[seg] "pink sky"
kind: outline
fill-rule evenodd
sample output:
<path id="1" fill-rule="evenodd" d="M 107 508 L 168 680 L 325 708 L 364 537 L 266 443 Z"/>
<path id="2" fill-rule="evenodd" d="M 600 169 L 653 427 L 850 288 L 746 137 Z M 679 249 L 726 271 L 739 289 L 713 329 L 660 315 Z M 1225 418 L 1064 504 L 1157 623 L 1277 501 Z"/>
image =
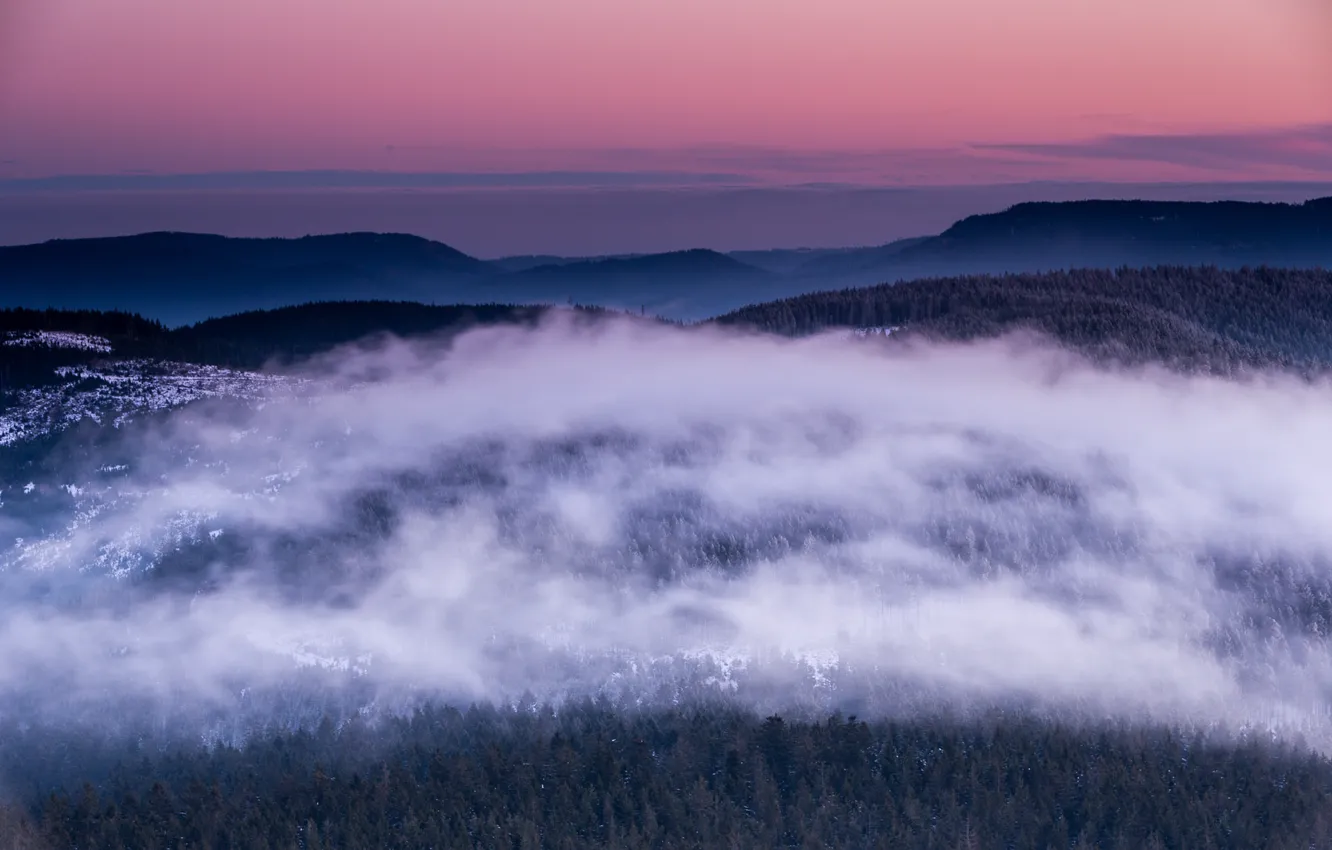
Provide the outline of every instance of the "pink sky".
<path id="1" fill-rule="evenodd" d="M 1322 0 L 593 0 L 0 0 L 0 178 L 87 173 L 318 169 L 436 170 L 678 167 L 761 174 L 794 152 L 854 152 L 854 157 L 805 160 L 804 177 L 891 182 L 1081 177 L 1091 179 L 1332 177 L 1332 136 L 1320 135 L 1332 122 L 1332 13 Z M 1177 152 L 1163 159 L 1122 138 L 1175 136 L 1240 139 L 1241 157 L 1200 166 Z M 1087 141 L 1083 148 L 971 148 L 976 145 L 1047 145 Z"/>

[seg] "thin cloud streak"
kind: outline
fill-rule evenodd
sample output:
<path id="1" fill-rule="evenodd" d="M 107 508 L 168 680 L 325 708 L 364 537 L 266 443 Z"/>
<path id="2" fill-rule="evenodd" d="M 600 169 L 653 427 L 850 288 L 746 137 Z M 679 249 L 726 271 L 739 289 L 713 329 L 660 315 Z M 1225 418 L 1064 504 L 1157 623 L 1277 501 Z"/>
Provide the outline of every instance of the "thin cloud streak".
<path id="1" fill-rule="evenodd" d="M 139 172 L 105 175 L 56 175 L 44 177 L 0 179 L 0 192 L 91 191 L 359 189 L 589 188 L 604 187 L 721 186 L 751 184 L 753 179 L 741 174 L 650 171 L 432 172 L 350 171 L 263 171 L 186 174 L 158 174 Z"/>
<path id="2" fill-rule="evenodd" d="M 1245 131 L 1224 133 L 1108 135 L 1082 141 L 1050 143 L 977 144 L 978 150 L 1032 155 L 1057 161 L 1078 160 L 1105 160 L 1167 164 L 1225 173 L 1251 174 L 1258 170 L 1274 168 L 1305 171 L 1311 176 L 1332 175 L 1332 123 L 1279 130 Z"/>
<path id="3" fill-rule="evenodd" d="M 544 150 L 480 150 L 390 146 L 373 158 L 373 167 L 356 169 L 274 170 L 163 173 L 141 169 L 105 174 L 23 173 L 15 162 L 0 179 L 0 192 L 313 189 L 655 188 L 784 187 L 817 185 L 869 187 L 977 186 L 1042 180 L 1072 182 L 1176 182 L 1280 180 L 1332 180 L 1332 123 L 1271 130 L 1183 134 L 1151 133 L 1107 135 L 1065 142 L 1022 142 L 891 149 L 808 150 L 746 145 L 706 145 L 672 149 L 627 148 Z"/>

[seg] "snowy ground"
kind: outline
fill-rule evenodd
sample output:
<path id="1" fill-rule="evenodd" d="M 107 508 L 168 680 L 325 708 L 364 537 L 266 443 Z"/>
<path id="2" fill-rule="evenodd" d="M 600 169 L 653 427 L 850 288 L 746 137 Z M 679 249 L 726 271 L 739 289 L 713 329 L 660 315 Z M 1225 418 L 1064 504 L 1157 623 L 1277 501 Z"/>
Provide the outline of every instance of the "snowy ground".
<path id="1" fill-rule="evenodd" d="M 5 333 L 0 339 L 0 344 L 7 346 L 27 346 L 71 349 L 103 353 L 111 353 L 112 347 L 109 341 L 102 337 L 62 331 L 23 331 Z"/>
<path id="2" fill-rule="evenodd" d="M 856 338 L 879 337 L 886 337 L 902 329 L 901 326 L 880 326 L 876 327 L 865 327 L 852 329 L 847 332 L 847 335 Z"/>
<path id="3" fill-rule="evenodd" d="M 85 420 L 119 429 L 143 414 L 182 407 L 204 399 L 228 398 L 253 403 L 289 396 L 307 380 L 193 364 L 137 360 L 128 360 L 103 365 L 63 367 L 55 371 L 63 381 L 55 385 L 18 391 L 0 400 L 0 447 L 17 445 L 62 431 Z M 60 562 L 73 539 L 104 514 L 144 495 L 123 489 L 119 482 L 126 466 L 102 466 L 92 481 L 0 481 L 0 506 L 7 499 L 43 498 L 58 492 L 67 497 L 68 513 L 59 532 L 0 543 L 0 569 L 46 570 Z M 83 569 L 119 578 L 149 567 L 162 551 L 207 532 L 208 516 L 185 511 L 162 529 L 123 528 L 101 546 L 95 559 Z M 271 497 L 281 483 L 269 481 L 261 489 Z"/>
<path id="4" fill-rule="evenodd" d="M 178 407 L 205 398 L 257 399 L 301 382 L 294 378 L 191 364 L 135 360 L 127 360 L 96 367 L 84 366 L 64 367 L 56 371 L 63 380 L 58 385 L 22 390 L 0 401 L 0 447 L 62 431 L 84 419 L 120 428 L 137 414 Z"/>

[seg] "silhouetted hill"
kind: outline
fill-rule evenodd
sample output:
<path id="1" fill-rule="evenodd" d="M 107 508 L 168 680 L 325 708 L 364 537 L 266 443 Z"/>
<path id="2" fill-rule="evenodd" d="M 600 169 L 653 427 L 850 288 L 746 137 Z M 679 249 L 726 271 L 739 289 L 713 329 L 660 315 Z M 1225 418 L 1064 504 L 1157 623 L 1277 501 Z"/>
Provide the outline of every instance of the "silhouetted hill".
<path id="1" fill-rule="evenodd" d="M 373 297 L 387 294 L 436 301 L 475 300 L 475 284 L 493 271 L 487 264 L 440 243 L 404 234 L 354 233 L 286 239 L 241 239 L 191 233 L 151 233 L 134 236 L 98 239 L 58 240 L 33 245 L 0 247 L 0 279 L 4 279 L 4 306 L 67 307 L 134 310 L 174 324 L 247 309 L 281 306 L 315 299 Z"/>
<path id="2" fill-rule="evenodd" d="M 1047 273 L 943 278 L 811 294 L 745 308 L 715 319 L 718 324 L 743 326 L 786 335 L 805 335 L 836 328 L 895 329 L 890 339 L 927 338 L 970 341 L 1024 328 L 1046 334 L 1096 359 L 1130 363 L 1161 362 L 1183 368 L 1226 372 L 1245 367 L 1276 367 L 1308 371 L 1332 369 L 1332 272 L 1318 270 L 1163 266 L 1143 269 L 1057 271 Z"/>
<path id="3" fill-rule="evenodd" d="M 535 268 L 548 265 L 558 265 L 581 261 L 589 258 L 575 257 L 564 257 L 552 255 L 517 255 L 498 258 L 488 261 L 491 266 L 500 271 L 506 273 L 522 272 Z"/>
<path id="4" fill-rule="evenodd" d="M 1032 255 L 1045 258 L 1069 249 L 1083 250 L 1084 255 L 1142 253 L 1163 261 L 1197 260 L 1196 251 L 1214 252 L 1212 259 L 1251 264 L 1264 261 L 1324 263 L 1332 258 L 1332 197 L 1300 204 L 1224 202 L 1200 203 L 1121 201 L 1088 201 L 1064 203 L 1024 203 L 996 215 L 969 217 L 953 225 L 940 236 L 904 253 L 909 258 L 943 251 L 989 257 Z"/>
<path id="5" fill-rule="evenodd" d="M 522 278 L 559 278 L 594 276 L 605 278 L 614 278 L 666 274 L 734 275 L 754 278 L 763 276 L 762 271 L 719 252 L 703 249 L 624 257 L 597 258 L 574 262 L 555 263 L 538 266 L 514 276 Z"/>
<path id="6" fill-rule="evenodd" d="M 793 272 L 806 276 L 823 274 L 838 275 L 849 273 L 861 273 L 873 270 L 900 257 L 903 251 L 929 241 L 934 237 L 925 236 L 902 239 L 880 246 L 852 249 L 814 257 L 794 268 Z"/>
<path id="7" fill-rule="evenodd" d="M 999 213 L 972 216 L 958 222 L 936 237 L 895 242 L 885 246 L 816 259 L 798 270 L 799 274 L 843 284 L 865 284 L 938 275 L 1042 271 L 1071 268 L 1169 265 L 1213 265 L 1229 268 L 1263 265 L 1302 268 L 1332 266 L 1332 197 L 1302 203 L 1090 201 L 1023 203 Z"/>
<path id="8" fill-rule="evenodd" d="M 700 318 L 735 303 L 772 296 L 764 286 L 774 281 L 775 275 L 715 251 L 700 249 L 667 253 L 573 261 L 541 265 L 508 275 L 496 282 L 496 290 L 505 301 L 545 300 L 566 292 L 565 298 L 628 310 L 646 309 L 654 313 L 689 318 Z"/>
<path id="9" fill-rule="evenodd" d="M 62 240 L 0 249 L 0 306 L 122 309 L 176 325 L 247 310 L 269 309 L 314 301 L 384 299 L 445 303 L 594 304 L 681 320 L 697 320 L 762 301 L 832 288 L 955 275 L 1157 265 L 1274 266 L 1300 268 L 1332 266 L 1332 202 L 1331 198 L 1298 204 L 1101 201 L 1020 204 L 1000 213 L 968 217 L 937 236 L 911 238 L 872 248 L 721 253 L 706 249 L 597 258 L 513 257 L 485 263 L 438 242 L 400 234 L 355 233 L 287 239 L 237 239 L 186 233 L 155 233 L 107 239 Z"/>
<path id="10" fill-rule="evenodd" d="M 171 272 L 186 269 L 193 271 L 201 262 L 225 269 L 239 268 L 276 270 L 327 265 L 360 266 L 373 264 L 391 268 L 426 269 L 468 274 L 484 274 L 491 270 L 487 264 L 440 243 L 410 235 L 361 232 L 296 238 L 236 238 L 205 234 L 170 232 L 157 232 L 123 237 L 56 240 L 31 245 L 0 247 L 0 258 L 6 271 L 43 273 L 124 270 Z"/>
<path id="11" fill-rule="evenodd" d="M 1234 201 L 1194 202 L 1092 200 L 1059 203 L 1037 202 L 1017 204 L 1001 214 L 969 216 L 949 228 L 942 237 L 971 238 L 999 233 L 1005 228 L 1023 234 L 1047 234 L 1053 231 L 1091 230 L 1147 241 L 1204 240 L 1219 246 L 1264 245 L 1293 246 L 1332 236 L 1332 196 L 1296 204 Z"/>
<path id="12" fill-rule="evenodd" d="M 767 271 L 782 274 L 790 274 L 823 258 L 836 257 L 860 251 L 877 249 L 851 248 L 798 248 L 793 249 L 740 250 L 728 252 L 727 256 L 739 261 Z"/>
<path id="13" fill-rule="evenodd" d="M 745 289 L 769 274 L 716 252 L 702 250 L 594 259 L 521 257 L 486 263 L 437 242 L 401 234 L 355 233 L 287 239 L 240 239 L 190 233 L 153 233 L 126 237 L 52 241 L 35 245 L 0 247 L 0 307 L 128 310 L 176 325 L 248 310 L 277 308 L 314 301 L 388 299 L 443 303 L 590 303 L 635 310 L 646 307 L 680 317 L 701 318 L 723 309 L 784 293 Z"/>

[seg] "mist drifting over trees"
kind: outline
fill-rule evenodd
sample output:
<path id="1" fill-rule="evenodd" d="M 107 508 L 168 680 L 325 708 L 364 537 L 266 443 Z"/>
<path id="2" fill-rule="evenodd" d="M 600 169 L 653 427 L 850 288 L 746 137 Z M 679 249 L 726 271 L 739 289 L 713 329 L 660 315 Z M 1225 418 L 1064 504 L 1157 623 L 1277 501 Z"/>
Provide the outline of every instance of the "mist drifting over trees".
<path id="1" fill-rule="evenodd" d="M 5 538 L 0 664 L 5 782 L 36 840 L 86 846 L 243 846 L 259 841 L 414 846 L 493 841 L 651 846 L 879 841 L 899 846 L 1038 844 L 1276 846 L 1326 829 L 1329 664 L 1328 485 L 1315 449 L 1332 422 L 1332 394 L 1312 370 L 1317 351 L 1205 306 L 1198 287 L 1291 291 L 1271 309 L 1296 313 L 1321 283 L 1317 272 L 1165 270 L 943 281 L 932 291 L 888 288 L 777 302 L 713 324 L 684 327 L 602 313 L 475 311 L 446 335 L 381 339 L 274 360 L 283 378 L 260 396 L 206 400 L 97 432 L 54 432 L 40 450 L 14 446 L 0 520 Z M 1237 351 L 1242 373 L 1162 356 L 1152 324 L 1083 323 L 1087 337 L 1069 336 L 1060 299 L 1108 302 L 1150 279 L 1175 281 L 1156 309 L 1203 328 L 1223 351 Z M 263 349 L 259 313 L 206 343 L 230 357 Z M 184 334 L 115 317 L 142 341 L 183 346 Z M 838 330 L 897 323 L 905 332 L 859 341 Z M 1237 803 L 1261 792 L 1284 826 Z M 1009 322 L 990 296 L 1003 290 L 1028 323 Z M 94 372 L 109 355 L 92 349 L 77 356 Z M 1175 797 L 1168 815 L 1151 808 L 1162 787 Z M 1104 357 L 1103 339 L 1141 357 Z M 283 803 L 250 806 L 280 787 Z M 681 837 L 707 811 L 711 827 Z M 447 798 L 449 815 L 422 808 Z"/>

